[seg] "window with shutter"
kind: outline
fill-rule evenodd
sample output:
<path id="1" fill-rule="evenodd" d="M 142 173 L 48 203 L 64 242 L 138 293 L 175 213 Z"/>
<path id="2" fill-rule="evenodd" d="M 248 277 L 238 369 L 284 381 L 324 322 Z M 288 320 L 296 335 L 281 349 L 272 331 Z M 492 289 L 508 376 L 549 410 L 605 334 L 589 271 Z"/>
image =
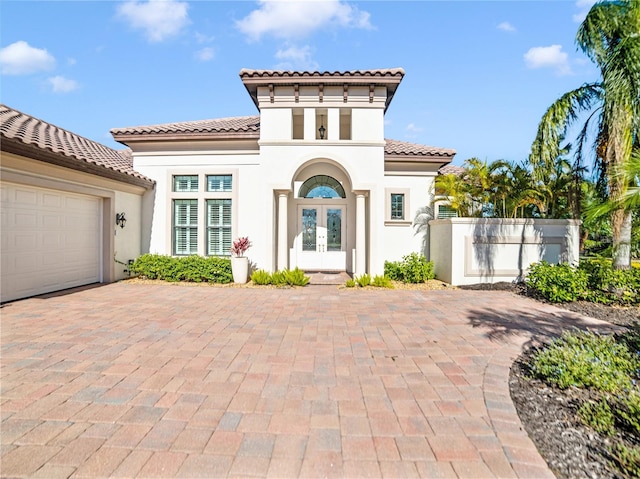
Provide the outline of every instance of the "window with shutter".
<path id="1" fill-rule="evenodd" d="M 173 230 L 174 228 L 173 255 L 188 255 L 197 254 L 197 245 L 198 201 L 194 199 L 176 200 L 173 200 Z"/>
<path id="2" fill-rule="evenodd" d="M 207 192 L 232 192 L 232 175 L 207 175 Z"/>
<path id="3" fill-rule="evenodd" d="M 232 243 L 232 199 L 209 199 L 207 203 L 207 255 L 226 256 L 230 254 L 230 250 Z"/>
<path id="4" fill-rule="evenodd" d="M 198 175 L 173 175 L 173 192 L 197 192 L 199 187 Z"/>

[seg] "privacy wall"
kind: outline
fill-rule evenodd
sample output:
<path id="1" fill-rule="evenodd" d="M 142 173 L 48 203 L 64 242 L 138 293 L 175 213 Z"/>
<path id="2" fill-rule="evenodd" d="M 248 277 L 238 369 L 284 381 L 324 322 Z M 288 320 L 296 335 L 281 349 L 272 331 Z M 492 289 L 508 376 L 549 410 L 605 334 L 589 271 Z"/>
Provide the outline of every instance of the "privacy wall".
<path id="1" fill-rule="evenodd" d="M 434 267 L 437 278 L 453 285 L 460 285 L 520 280 L 525 276 L 528 268 L 532 263 L 544 260 L 550 263 L 577 262 L 579 253 L 579 221 L 573 220 L 513 219 L 479 218 L 451 218 L 430 221 L 430 258 L 434 263 Z"/>

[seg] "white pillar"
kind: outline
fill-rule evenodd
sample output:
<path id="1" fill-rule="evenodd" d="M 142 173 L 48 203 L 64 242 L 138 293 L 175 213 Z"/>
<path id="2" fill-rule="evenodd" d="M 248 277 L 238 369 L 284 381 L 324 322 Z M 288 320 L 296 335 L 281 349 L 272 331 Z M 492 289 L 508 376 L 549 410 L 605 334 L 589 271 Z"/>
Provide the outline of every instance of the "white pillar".
<path id="1" fill-rule="evenodd" d="M 279 270 L 288 269 L 288 244 L 287 240 L 288 226 L 288 191 L 278 191 L 278 225 L 277 248 L 277 269 Z"/>
<path id="2" fill-rule="evenodd" d="M 367 193 L 363 191 L 356 191 L 356 256 L 356 262 L 354 270 L 354 273 L 357 277 L 366 273 L 366 205 L 365 201 Z"/>

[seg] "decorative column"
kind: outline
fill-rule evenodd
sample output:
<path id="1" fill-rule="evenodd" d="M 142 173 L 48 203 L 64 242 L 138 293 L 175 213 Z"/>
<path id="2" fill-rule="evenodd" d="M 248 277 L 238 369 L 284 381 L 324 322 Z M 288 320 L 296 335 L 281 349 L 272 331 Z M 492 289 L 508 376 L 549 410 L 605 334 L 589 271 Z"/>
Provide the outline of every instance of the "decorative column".
<path id="1" fill-rule="evenodd" d="M 366 203 L 367 191 L 353 191 L 356 195 L 356 249 L 354 275 L 359 276 L 366 273 Z"/>
<path id="2" fill-rule="evenodd" d="M 277 246 L 277 270 L 288 269 L 288 244 L 287 240 L 288 230 L 288 191 L 278 191 L 278 223 Z"/>

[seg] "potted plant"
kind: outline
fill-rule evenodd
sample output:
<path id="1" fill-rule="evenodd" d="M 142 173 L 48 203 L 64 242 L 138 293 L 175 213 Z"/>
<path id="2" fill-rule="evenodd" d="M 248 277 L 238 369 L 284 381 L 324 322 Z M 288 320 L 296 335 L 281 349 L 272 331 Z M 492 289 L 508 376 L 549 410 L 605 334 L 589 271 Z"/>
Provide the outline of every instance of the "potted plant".
<path id="1" fill-rule="evenodd" d="M 233 241 L 233 245 L 230 249 L 231 255 L 231 262 L 233 278 L 235 283 L 243 284 L 247 282 L 248 274 L 248 258 L 243 255 L 251 247 L 251 243 L 247 237 L 240 237 Z"/>

